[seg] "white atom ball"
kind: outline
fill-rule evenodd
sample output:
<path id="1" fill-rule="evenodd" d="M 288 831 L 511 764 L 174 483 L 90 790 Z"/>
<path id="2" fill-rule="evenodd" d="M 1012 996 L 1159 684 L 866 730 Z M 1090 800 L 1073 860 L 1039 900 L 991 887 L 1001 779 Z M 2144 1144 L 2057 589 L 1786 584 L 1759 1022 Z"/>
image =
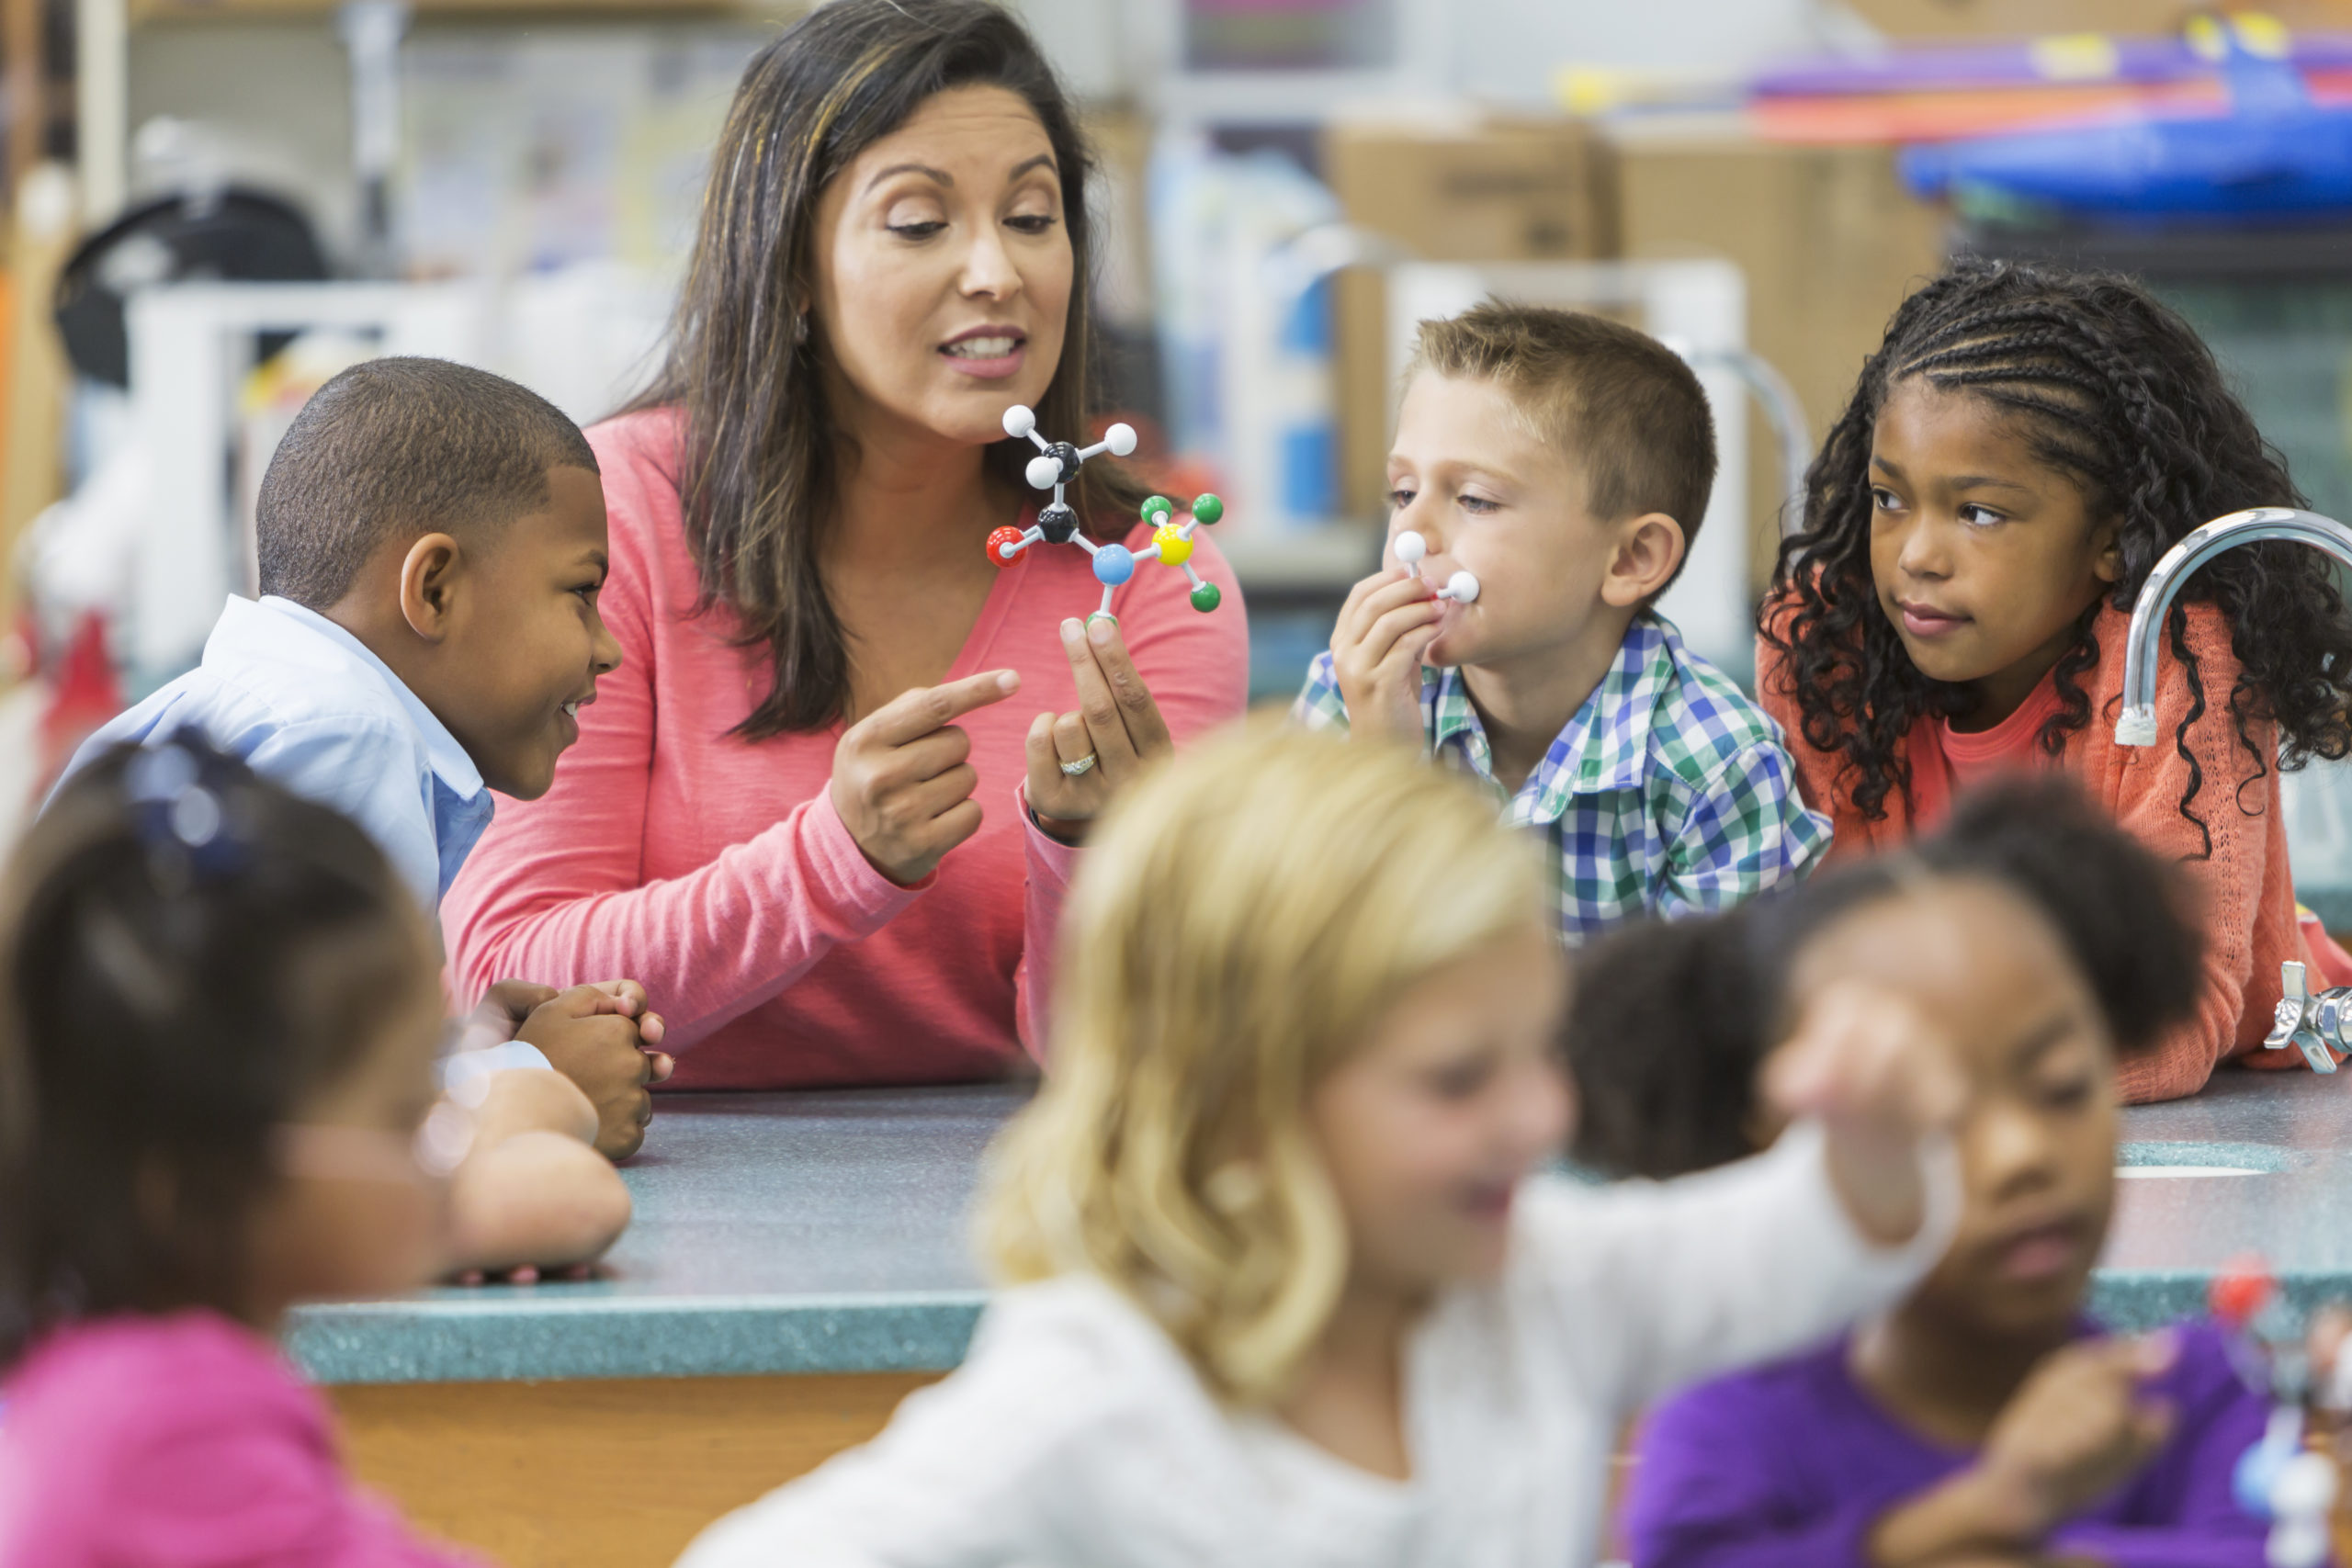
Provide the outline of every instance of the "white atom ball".
<path id="1" fill-rule="evenodd" d="M 1110 454 L 1122 457 L 1131 455 L 1137 446 L 1137 434 L 1131 425 L 1121 423 L 1112 424 L 1105 433 L 1104 443 Z"/>
<path id="2" fill-rule="evenodd" d="M 1023 405 L 1014 405 L 1007 410 L 1002 419 L 1002 424 L 1007 435 L 1015 438 L 1025 438 L 1035 430 L 1035 417 L 1032 410 Z"/>
<path id="3" fill-rule="evenodd" d="M 1025 468 L 1025 477 L 1032 487 L 1042 491 L 1050 489 L 1061 479 L 1060 461 L 1050 454 L 1041 454 L 1030 460 Z"/>
<path id="4" fill-rule="evenodd" d="M 1479 581 L 1472 574 L 1464 570 L 1453 574 L 1447 581 L 1447 595 L 1459 603 L 1466 604 L 1476 601 L 1480 592 Z"/>
<path id="5" fill-rule="evenodd" d="M 1427 556 L 1427 543 L 1418 532 L 1409 530 L 1398 535 L 1393 543 L 1393 548 L 1398 561 L 1408 568 L 1416 567 Z"/>
<path id="6" fill-rule="evenodd" d="M 2334 1466 L 2322 1455 L 2306 1451 L 2292 1456 L 2281 1468 L 2272 1488 L 2270 1501 L 2275 1514 L 2284 1517 L 2324 1514 L 2335 1499 L 2338 1483 Z"/>

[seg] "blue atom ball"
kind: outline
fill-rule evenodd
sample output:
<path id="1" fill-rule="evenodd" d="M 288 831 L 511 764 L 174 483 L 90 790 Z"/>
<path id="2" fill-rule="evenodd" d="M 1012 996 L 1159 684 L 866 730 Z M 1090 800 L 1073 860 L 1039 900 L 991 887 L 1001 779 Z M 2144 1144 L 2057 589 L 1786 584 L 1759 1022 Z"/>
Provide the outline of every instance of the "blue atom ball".
<path id="1" fill-rule="evenodd" d="M 1093 571 L 1098 581 L 1107 586 L 1115 586 L 1125 583 L 1132 577 L 1135 567 L 1134 556 L 1126 547 L 1117 545 L 1109 545 L 1102 547 L 1093 558 Z"/>

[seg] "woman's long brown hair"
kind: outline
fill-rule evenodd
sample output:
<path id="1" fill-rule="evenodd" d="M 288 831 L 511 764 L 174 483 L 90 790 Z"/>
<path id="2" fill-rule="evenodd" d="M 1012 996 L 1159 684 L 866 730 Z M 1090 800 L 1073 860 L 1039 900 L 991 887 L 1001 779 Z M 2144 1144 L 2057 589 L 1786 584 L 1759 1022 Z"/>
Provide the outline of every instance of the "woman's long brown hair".
<path id="1" fill-rule="evenodd" d="M 838 506 L 844 439 L 826 404 L 815 340 L 797 323 L 810 299 L 820 193 L 866 148 L 901 125 L 929 96 L 954 86 L 994 85 L 1020 95 L 1042 122 L 1058 168 L 1074 278 L 1060 365 L 1036 408 L 1039 429 L 1052 438 L 1077 440 L 1084 430 L 1091 344 L 1088 297 L 1094 242 L 1087 195 L 1093 165 L 1066 95 L 1035 42 L 1013 17 L 988 0 L 834 0 L 787 29 L 747 66 L 717 148 L 693 256 L 662 371 L 629 408 L 676 407 L 684 415 L 678 479 L 685 534 L 697 563 L 703 612 L 721 604 L 737 615 L 744 647 L 766 646 L 774 686 L 734 732 L 750 739 L 826 728 L 846 709 L 852 661 L 847 634 L 823 587 L 820 549 Z M 1098 459 L 1082 473 L 1070 499 L 1092 529 L 1137 497 Z M 1025 493 L 1021 469 L 1033 449 L 1007 440 L 987 452 L 989 469 Z"/>

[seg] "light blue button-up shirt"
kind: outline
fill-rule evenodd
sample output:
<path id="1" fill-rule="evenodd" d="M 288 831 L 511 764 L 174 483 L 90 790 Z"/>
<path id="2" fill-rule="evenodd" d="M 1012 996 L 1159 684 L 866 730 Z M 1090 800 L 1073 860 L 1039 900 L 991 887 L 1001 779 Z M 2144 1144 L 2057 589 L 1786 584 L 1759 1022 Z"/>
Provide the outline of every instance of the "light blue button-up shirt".
<path id="1" fill-rule="evenodd" d="M 340 811 L 364 828 L 432 911 L 491 820 L 494 802 L 477 768 L 451 733 L 388 666 L 346 629 L 291 600 L 269 595 L 255 602 L 232 596 L 206 643 L 201 663 L 102 728 L 77 751 L 69 773 L 119 742 L 157 743 L 190 728 L 290 792 Z"/>

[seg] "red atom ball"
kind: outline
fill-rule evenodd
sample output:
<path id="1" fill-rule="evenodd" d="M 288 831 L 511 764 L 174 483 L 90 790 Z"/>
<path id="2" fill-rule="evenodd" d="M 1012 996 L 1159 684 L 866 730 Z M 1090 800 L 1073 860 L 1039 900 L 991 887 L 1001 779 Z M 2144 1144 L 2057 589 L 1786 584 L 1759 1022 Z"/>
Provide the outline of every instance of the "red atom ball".
<path id="1" fill-rule="evenodd" d="M 2209 1306 L 2213 1316 L 2233 1327 L 2242 1327 L 2259 1314 L 2276 1292 L 2276 1281 L 2261 1258 L 2249 1255 L 2235 1258 L 2212 1279 L 2209 1291 Z"/>
<path id="2" fill-rule="evenodd" d="M 1008 525 L 997 528 L 988 536 L 987 550 L 989 558 L 1000 569 L 1007 568 L 1019 557 L 1008 552 L 1009 547 L 1021 546 L 1023 536 L 1023 529 Z"/>

